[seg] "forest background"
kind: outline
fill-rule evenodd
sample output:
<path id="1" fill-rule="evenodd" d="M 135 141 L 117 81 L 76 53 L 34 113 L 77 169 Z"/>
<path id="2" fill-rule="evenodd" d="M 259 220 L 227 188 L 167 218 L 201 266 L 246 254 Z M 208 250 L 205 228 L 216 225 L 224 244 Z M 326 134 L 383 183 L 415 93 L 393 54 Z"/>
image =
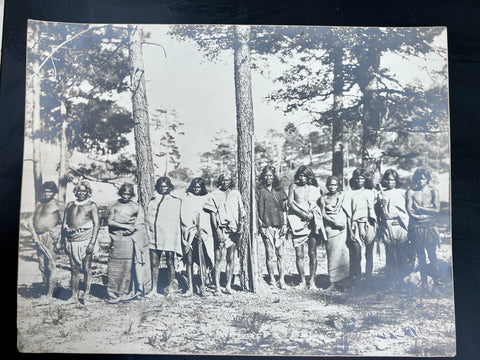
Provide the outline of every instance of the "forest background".
<path id="1" fill-rule="evenodd" d="M 362 165 L 378 172 L 395 167 L 408 187 L 413 170 L 422 166 L 431 170 L 444 202 L 449 202 L 449 138 L 446 30 L 441 28 L 389 29 L 260 26 L 250 28 L 248 45 L 251 56 L 251 103 L 254 125 L 255 176 L 265 164 L 275 165 L 285 185 L 291 182 L 294 170 L 300 165 L 311 165 L 322 187 L 327 176 L 333 173 L 343 178 L 346 187 L 352 170 Z M 105 207 L 114 201 L 116 188 L 124 181 L 139 182 L 132 111 L 133 86 L 131 44 L 132 28 L 112 26 L 31 22 L 30 28 L 29 79 L 33 84 L 27 97 L 24 178 L 21 211 L 31 211 L 40 179 L 59 182 L 61 201 L 72 193 L 65 188 L 84 177 L 95 183 L 94 200 Z M 234 26 L 171 26 L 165 25 L 137 28 L 143 56 L 138 60 L 144 67 L 145 90 L 143 94 L 152 154 L 152 176 L 169 175 L 180 190 L 184 189 L 191 178 L 201 175 L 212 188 L 215 179 L 223 169 L 237 174 L 236 92 L 234 70 Z"/>

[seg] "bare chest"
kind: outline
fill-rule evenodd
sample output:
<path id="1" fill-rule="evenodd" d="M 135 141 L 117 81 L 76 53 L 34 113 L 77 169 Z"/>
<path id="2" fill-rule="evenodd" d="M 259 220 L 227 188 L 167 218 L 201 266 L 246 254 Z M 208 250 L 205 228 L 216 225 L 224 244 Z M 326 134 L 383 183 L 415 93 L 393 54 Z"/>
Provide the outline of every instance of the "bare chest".
<path id="1" fill-rule="evenodd" d="M 91 208 L 89 204 L 81 205 L 72 204 L 67 210 L 66 216 L 67 224 L 72 227 L 75 228 L 80 226 L 91 220 L 92 220 L 91 212 Z"/>
<path id="2" fill-rule="evenodd" d="M 413 199 L 414 199 L 416 203 L 423 207 L 429 207 L 433 206 L 434 201 L 434 197 L 432 192 L 431 189 L 427 188 L 428 189 L 423 189 L 415 192 L 413 195 Z"/>

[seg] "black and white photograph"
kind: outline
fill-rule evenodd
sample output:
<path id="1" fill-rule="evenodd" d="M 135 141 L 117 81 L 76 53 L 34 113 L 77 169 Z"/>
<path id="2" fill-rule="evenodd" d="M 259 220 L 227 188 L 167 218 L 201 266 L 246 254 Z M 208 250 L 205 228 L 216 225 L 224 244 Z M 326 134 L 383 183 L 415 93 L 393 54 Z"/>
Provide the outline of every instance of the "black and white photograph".
<path id="1" fill-rule="evenodd" d="M 456 334 L 451 225 L 451 165 L 447 27 L 373 27 L 174 24 L 90 24 L 29 20 L 27 38 L 24 148 L 18 248 L 17 348 L 20 353 L 149 354 L 221 355 L 443 357 L 456 355 Z"/>

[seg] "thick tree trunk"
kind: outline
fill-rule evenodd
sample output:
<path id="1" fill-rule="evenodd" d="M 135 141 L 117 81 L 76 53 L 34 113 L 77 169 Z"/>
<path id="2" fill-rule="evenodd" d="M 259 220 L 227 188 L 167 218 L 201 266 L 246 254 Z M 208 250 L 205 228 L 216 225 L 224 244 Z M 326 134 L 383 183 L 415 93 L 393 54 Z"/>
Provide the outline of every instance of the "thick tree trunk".
<path id="1" fill-rule="evenodd" d="M 247 212 L 246 227 L 244 235 L 239 248 L 241 272 L 241 284 L 242 288 L 247 290 L 256 291 L 257 285 L 258 267 L 256 253 L 256 240 L 254 237 L 255 216 L 254 189 L 254 147 L 253 143 L 254 131 L 253 108 L 251 82 L 251 63 L 249 43 L 250 39 L 250 26 L 235 26 L 234 65 L 235 88 L 236 102 L 238 145 L 238 153 L 237 157 L 238 165 L 238 183 L 240 192 Z"/>
<path id="2" fill-rule="evenodd" d="M 150 133 L 150 129 L 146 91 L 146 84 L 141 43 L 141 29 L 133 26 L 129 26 L 130 41 L 129 48 L 129 55 L 131 79 L 132 99 L 132 106 L 134 126 L 137 172 L 137 176 L 139 187 L 138 193 L 139 203 L 146 209 L 154 189 L 154 177 L 152 153 Z"/>
<path id="3" fill-rule="evenodd" d="M 332 122 L 332 175 L 338 177 L 343 185 L 344 181 L 344 121 L 339 112 L 342 107 L 344 78 L 343 80 L 343 48 L 339 46 L 336 46 L 333 52 L 334 77 L 333 88 L 334 93 L 333 98 L 333 109 L 338 115 Z"/>
<path id="4" fill-rule="evenodd" d="M 381 54 L 373 48 L 366 58 L 367 71 L 366 72 L 367 80 L 363 89 L 364 114 L 363 125 L 362 163 L 362 167 L 369 170 L 371 172 L 374 183 L 378 182 L 380 178 L 381 168 L 380 133 L 382 121 L 382 105 L 378 93 L 378 80 L 376 76 L 379 72 Z"/>
<path id="5" fill-rule="evenodd" d="M 43 180 L 42 174 L 41 157 L 41 135 L 42 131 L 41 114 L 41 92 L 40 71 L 40 67 L 38 63 L 33 64 L 33 72 L 31 80 L 31 95 L 32 125 L 33 151 L 33 172 L 35 195 L 35 199 L 37 202 L 40 198 Z"/>

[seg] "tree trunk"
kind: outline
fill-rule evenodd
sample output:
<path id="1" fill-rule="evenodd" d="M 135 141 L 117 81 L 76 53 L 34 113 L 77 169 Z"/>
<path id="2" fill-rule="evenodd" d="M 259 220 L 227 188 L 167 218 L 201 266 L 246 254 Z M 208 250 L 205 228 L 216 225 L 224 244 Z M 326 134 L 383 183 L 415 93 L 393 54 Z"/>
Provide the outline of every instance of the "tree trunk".
<path id="1" fill-rule="evenodd" d="M 333 89 L 334 93 L 333 98 L 333 109 L 338 115 L 332 120 L 332 175 L 338 177 L 342 184 L 344 183 L 344 121 L 340 114 L 339 114 L 343 104 L 343 87 L 344 83 L 343 74 L 343 48 L 337 44 L 333 52 L 333 66 L 334 76 Z"/>
<path id="2" fill-rule="evenodd" d="M 380 65 L 380 52 L 377 52 L 373 46 L 372 49 L 366 57 L 366 61 L 367 70 L 366 72 L 367 80 L 363 89 L 364 114 L 363 127 L 362 162 L 362 167 L 370 171 L 374 183 L 378 182 L 381 176 L 380 128 L 382 121 L 382 105 L 378 95 L 378 80 L 376 76 L 378 73 Z"/>
<path id="3" fill-rule="evenodd" d="M 238 183 L 247 214 L 245 232 L 239 247 L 241 273 L 240 277 L 242 289 L 256 291 L 257 279 L 258 272 L 257 267 L 256 254 L 253 249 L 254 237 L 254 227 L 255 223 L 254 214 L 254 197 L 253 180 L 255 175 L 253 170 L 254 156 L 253 138 L 254 134 L 253 108 L 251 82 L 251 63 L 249 43 L 250 41 L 250 26 L 235 26 L 234 67 L 236 107 L 238 145 Z"/>
<path id="4" fill-rule="evenodd" d="M 59 168 L 58 185 L 59 191 L 58 196 L 58 200 L 65 203 L 66 201 L 66 189 L 68 181 L 68 168 L 67 145 L 66 132 L 67 124 L 66 117 L 67 113 L 66 109 L 66 105 L 64 101 L 61 101 L 61 122 L 60 145 L 60 153 Z"/>
<path id="5" fill-rule="evenodd" d="M 32 128 L 33 150 L 33 172 L 35 196 L 35 200 L 39 201 L 42 189 L 43 177 L 42 177 L 41 154 L 41 137 L 42 133 L 41 112 L 41 104 L 40 106 L 41 96 L 40 67 L 38 63 L 34 63 L 33 67 L 32 82 L 31 100 L 32 104 Z"/>
<path id="6" fill-rule="evenodd" d="M 139 202 L 145 210 L 153 193 L 154 185 L 154 177 L 152 153 L 150 133 L 150 129 L 146 91 L 146 84 L 141 43 L 141 29 L 134 26 L 129 26 L 130 41 L 129 48 L 129 54 L 131 81 L 132 99 L 132 112 L 134 124 L 135 146 L 136 151 L 137 177 L 139 186 L 138 195 Z"/>

